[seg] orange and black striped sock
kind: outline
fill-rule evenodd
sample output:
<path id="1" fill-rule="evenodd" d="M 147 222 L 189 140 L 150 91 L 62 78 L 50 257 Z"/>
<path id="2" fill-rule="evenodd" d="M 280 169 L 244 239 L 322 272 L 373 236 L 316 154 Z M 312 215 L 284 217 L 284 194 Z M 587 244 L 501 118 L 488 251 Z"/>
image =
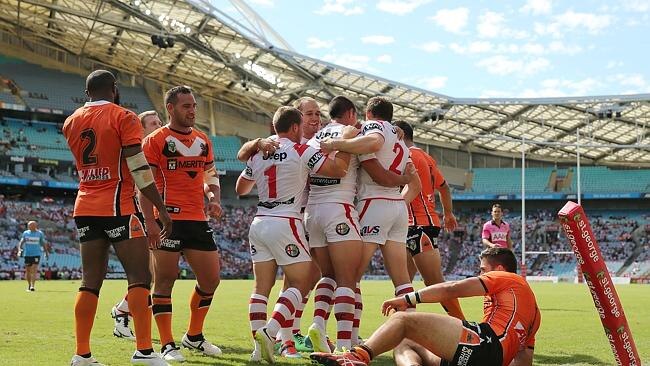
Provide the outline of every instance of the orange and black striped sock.
<path id="1" fill-rule="evenodd" d="M 76 354 L 81 356 L 88 357 L 91 355 L 90 346 L 90 336 L 93 325 L 97 307 L 99 294 L 99 290 L 84 287 L 80 287 L 76 298 L 74 310 L 75 320 L 76 350 Z"/>
<path id="2" fill-rule="evenodd" d="M 198 286 L 196 286 L 190 297 L 190 319 L 187 334 L 190 336 L 198 335 L 202 333 L 204 321 L 209 310 L 214 293 L 207 293 L 200 290 Z"/>
<path id="3" fill-rule="evenodd" d="M 133 318 L 136 338 L 136 348 L 139 350 L 147 350 L 152 349 L 151 330 L 151 318 L 152 314 L 150 292 L 148 285 L 140 284 L 131 284 L 128 289 L 128 296 L 131 314 Z"/>
<path id="4" fill-rule="evenodd" d="M 174 342 L 172 331 L 172 301 L 171 296 L 160 295 L 154 294 L 152 297 L 152 312 L 156 322 L 160 338 L 160 344 L 164 346 L 169 343 Z"/>

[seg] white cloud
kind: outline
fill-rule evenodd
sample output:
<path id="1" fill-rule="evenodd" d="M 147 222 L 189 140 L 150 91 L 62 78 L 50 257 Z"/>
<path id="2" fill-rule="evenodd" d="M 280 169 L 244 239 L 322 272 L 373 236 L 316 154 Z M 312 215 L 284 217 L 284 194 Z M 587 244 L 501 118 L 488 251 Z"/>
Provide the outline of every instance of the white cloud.
<path id="1" fill-rule="evenodd" d="M 570 96 L 582 96 L 598 94 L 597 89 L 603 85 L 602 81 L 592 78 L 586 78 L 581 80 L 555 79 L 545 79 L 536 88 L 527 88 L 520 90 L 511 90 L 507 91 L 501 90 L 486 90 L 482 92 L 481 97 L 490 98 L 516 97 L 523 98 L 563 97 Z"/>
<path id="2" fill-rule="evenodd" d="M 365 36 L 361 38 L 362 43 L 366 44 L 385 45 L 389 44 L 394 43 L 395 39 L 391 36 L 379 35 L 371 35 L 369 36 Z"/>
<path id="3" fill-rule="evenodd" d="M 523 39 L 528 37 L 528 32 L 511 29 L 506 26 L 506 19 L 502 13 L 489 11 L 479 16 L 479 21 L 477 25 L 477 32 L 479 37 L 484 38 L 494 38 L 501 37 L 508 38 Z"/>
<path id="4" fill-rule="evenodd" d="M 444 47 L 441 43 L 434 41 L 433 41 L 414 46 L 414 47 L 418 49 L 422 50 L 428 53 L 434 53 L 438 52 Z"/>
<path id="5" fill-rule="evenodd" d="M 365 10 L 360 6 L 355 4 L 355 0 L 324 0 L 324 3 L 320 9 L 316 10 L 316 14 L 324 15 L 331 14 L 340 14 L 348 16 L 362 14 Z"/>
<path id="6" fill-rule="evenodd" d="M 314 37 L 309 37 L 307 40 L 307 47 L 311 49 L 328 49 L 333 47 L 335 43 L 334 41 L 330 40 L 324 40 Z"/>
<path id="7" fill-rule="evenodd" d="M 468 54 L 473 54 L 486 53 L 491 51 L 494 47 L 491 42 L 485 41 L 474 41 L 465 46 L 455 43 L 450 43 L 449 48 L 455 53 L 463 55 Z"/>
<path id="8" fill-rule="evenodd" d="M 360 55 L 348 54 L 345 53 L 341 54 L 337 53 L 335 54 L 328 54 L 322 57 L 322 60 L 329 62 L 352 69 L 357 70 L 372 72 L 376 72 L 377 70 L 370 66 L 370 57 L 364 55 Z"/>
<path id="9" fill-rule="evenodd" d="M 648 84 L 643 75 L 638 73 L 632 74 L 616 74 L 609 78 L 610 81 L 620 84 L 621 86 L 630 87 L 634 88 L 636 94 L 642 92 L 647 93 L 650 89 Z"/>
<path id="10" fill-rule="evenodd" d="M 392 62 L 392 56 L 388 54 L 384 54 L 377 57 L 376 61 L 380 63 L 391 64 Z"/>
<path id="11" fill-rule="evenodd" d="M 481 41 L 473 41 L 465 45 L 457 43 L 452 43 L 448 45 L 450 50 L 457 54 L 464 55 L 484 54 L 488 53 L 497 54 L 521 54 L 535 56 L 539 56 L 549 54 L 553 54 L 574 55 L 582 51 L 582 47 L 575 45 L 570 46 L 558 41 L 554 41 L 546 45 L 535 42 L 530 42 L 522 44 L 512 43 L 493 43 L 489 41 L 483 40 Z"/>
<path id="12" fill-rule="evenodd" d="M 430 77 L 419 79 L 419 84 L 423 86 L 426 89 L 434 91 L 445 87 L 448 77 L 444 76 L 433 76 L 435 77 Z"/>
<path id="13" fill-rule="evenodd" d="M 579 53 L 583 51 L 582 47 L 578 45 L 567 45 L 560 41 L 554 41 L 549 44 L 548 49 L 551 52 L 568 55 L 574 55 Z"/>
<path id="14" fill-rule="evenodd" d="M 413 12 L 414 10 L 422 5 L 429 3 L 432 0 L 380 0 L 377 4 L 377 9 L 389 13 L 397 15 L 404 15 Z"/>
<path id="15" fill-rule="evenodd" d="M 437 11 L 435 15 L 429 18 L 442 28 L 448 32 L 455 33 L 461 33 L 467 24 L 469 15 L 469 9 L 464 7 L 460 7 L 453 9 L 441 9 Z"/>
<path id="16" fill-rule="evenodd" d="M 548 59 L 539 57 L 537 58 L 513 59 L 503 55 L 496 55 L 483 59 L 476 63 L 476 66 L 480 67 L 486 70 L 488 73 L 502 76 L 512 74 L 523 76 L 527 76 L 536 74 L 546 69 L 551 65 Z"/>
<path id="17" fill-rule="evenodd" d="M 622 61 L 618 61 L 612 60 L 610 61 L 609 61 L 606 67 L 608 69 L 618 68 L 624 66 L 624 64 Z"/>
<path id="18" fill-rule="evenodd" d="M 623 8 L 629 11 L 634 12 L 646 12 L 650 11 L 650 3 L 646 0 L 623 0 L 622 3 L 623 4 Z"/>
<path id="19" fill-rule="evenodd" d="M 250 3 L 267 7 L 273 7 L 274 5 L 274 1 L 272 0 L 249 0 Z"/>
<path id="20" fill-rule="evenodd" d="M 552 9 L 552 0 L 528 0 L 524 6 L 519 9 L 521 13 L 531 13 L 535 15 L 543 14 L 547 14 L 551 13 Z"/>
<path id="21" fill-rule="evenodd" d="M 584 13 L 569 10 L 554 17 L 553 21 L 547 24 L 539 23 L 534 23 L 534 31 L 541 36 L 550 35 L 557 38 L 561 38 L 568 31 L 579 31 L 583 30 L 592 35 L 598 34 L 613 23 L 613 19 L 611 15 L 606 14 Z"/>

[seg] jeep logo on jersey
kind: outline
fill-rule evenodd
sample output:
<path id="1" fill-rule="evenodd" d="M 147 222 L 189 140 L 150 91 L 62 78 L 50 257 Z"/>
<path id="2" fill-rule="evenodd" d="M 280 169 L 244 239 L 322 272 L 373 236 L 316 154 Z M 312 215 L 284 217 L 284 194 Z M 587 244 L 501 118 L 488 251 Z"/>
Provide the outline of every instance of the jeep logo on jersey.
<path id="1" fill-rule="evenodd" d="M 363 126 L 362 133 L 363 134 L 371 130 L 376 130 L 383 131 L 383 127 L 380 123 L 376 122 L 370 122 Z"/>
<path id="2" fill-rule="evenodd" d="M 296 258 L 300 253 L 300 251 L 297 245 L 293 244 L 289 244 L 285 247 L 285 251 L 289 257 L 294 258 Z"/>
<path id="3" fill-rule="evenodd" d="M 176 145 L 174 141 L 168 141 L 167 144 L 168 149 L 171 153 L 175 153 L 176 151 Z"/>
<path id="4" fill-rule="evenodd" d="M 349 233 L 350 229 L 349 225 L 348 225 L 345 223 L 340 223 L 338 224 L 337 224 L 335 229 L 337 234 L 342 235 L 346 235 Z"/>
<path id="5" fill-rule="evenodd" d="M 167 169 L 170 170 L 176 170 L 177 168 L 177 160 L 175 159 L 169 159 L 167 162 Z"/>
<path id="6" fill-rule="evenodd" d="M 318 151 L 310 158 L 307 164 L 307 165 L 309 169 L 313 169 L 315 166 L 324 156 L 320 151 Z"/>
<path id="7" fill-rule="evenodd" d="M 376 235 L 379 234 L 380 227 L 378 226 L 364 226 L 361 231 L 361 235 L 364 236 Z"/>
<path id="8" fill-rule="evenodd" d="M 270 155 L 267 157 L 263 157 L 263 160 L 270 160 L 268 159 L 275 160 L 279 160 L 280 162 L 287 158 L 287 153 L 285 152 L 278 152 L 280 153 L 275 153 Z"/>
<path id="9" fill-rule="evenodd" d="M 337 131 L 332 131 L 326 130 L 328 131 L 323 131 L 319 132 L 316 136 L 316 140 L 322 140 L 328 137 L 335 138 L 339 137 L 340 133 Z"/>

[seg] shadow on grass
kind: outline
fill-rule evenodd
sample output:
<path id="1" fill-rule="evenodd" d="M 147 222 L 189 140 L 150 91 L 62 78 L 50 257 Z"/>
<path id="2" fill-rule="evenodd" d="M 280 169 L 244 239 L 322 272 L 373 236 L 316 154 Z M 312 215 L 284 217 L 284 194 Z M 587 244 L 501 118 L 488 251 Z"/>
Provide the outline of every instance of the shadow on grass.
<path id="1" fill-rule="evenodd" d="M 534 359 L 534 364 L 546 365 L 547 364 L 556 364 L 561 365 L 575 363 L 584 363 L 595 366 L 607 366 L 612 363 L 606 363 L 592 356 L 588 355 L 581 354 L 571 355 L 555 355 L 535 354 Z"/>

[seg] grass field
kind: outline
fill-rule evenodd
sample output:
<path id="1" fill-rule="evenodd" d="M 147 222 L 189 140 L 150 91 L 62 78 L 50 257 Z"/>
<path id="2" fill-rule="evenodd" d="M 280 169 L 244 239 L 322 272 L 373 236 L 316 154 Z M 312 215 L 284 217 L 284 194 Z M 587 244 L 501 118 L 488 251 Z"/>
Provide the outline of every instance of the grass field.
<path id="1" fill-rule="evenodd" d="M 3 295 L 0 299 L 0 330 L 2 337 L 0 344 L 0 365 L 67 365 L 74 351 L 73 318 L 73 302 L 79 283 L 71 281 L 39 281 L 35 293 L 25 292 L 25 283 L 21 281 L 1 281 L 0 286 Z M 534 365 L 614 365 L 613 357 L 585 285 L 561 284 L 533 284 L 542 314 L 542 325 L 537 337 Z M 224 350 L 224 355 L 216 360 L 183 351 L 188 360 L 184 365 L 233 365 L 248 364 L 251 345 L 247 311 L 247 302 L 252 283 L 248 281 L 223 281 L 212 304 L 204 334 Z M 133 343 L 112 337 L 112 320 L 109 315 L 111 306 L 124 295 L 126 281 L 105 281 L 101 295 L 92 338 L 93 355 L 100 361 L 108 365 L 128 365 L 133 348 Z M 647 364 L 650 360 L 650 285 L 626 285 L 617 288 L 641 357 Z M 366 338 L 383 320 L 378 311 L 381 303 L 393 291 L 390 283 L 383 281 L 367 281 L 362 284 L 364 296 L 364 309 L 361 334 Z M 189 311 L 187 307 L 190 292 L 194 285 L 193 281 L 178 281 L 174 293 L 174 332 L 178 343 L 187 323 Z M 462 305 L 468 319 L 479 320 L 482 310 L 481 299 L 462 299 Z M 306 308 L 303 328 L 307 328 L 311 319 L 312 303 Z M 419 306 L 419 311 L 442 312 L 438 305 Z M 392 359 L 386 355 L 377 359 L 376 366 L 393 364 Z M 285 364 L 306 364 L 308 360 L 293 360 Z M 330 321 L 330 334 L 335 325 Z M 154 340 L 158 334 L 154 327 Z M 278 358 L 280 365 L 286 361 Z M 415 288 L 423 286 L 419 282 Z"/>

